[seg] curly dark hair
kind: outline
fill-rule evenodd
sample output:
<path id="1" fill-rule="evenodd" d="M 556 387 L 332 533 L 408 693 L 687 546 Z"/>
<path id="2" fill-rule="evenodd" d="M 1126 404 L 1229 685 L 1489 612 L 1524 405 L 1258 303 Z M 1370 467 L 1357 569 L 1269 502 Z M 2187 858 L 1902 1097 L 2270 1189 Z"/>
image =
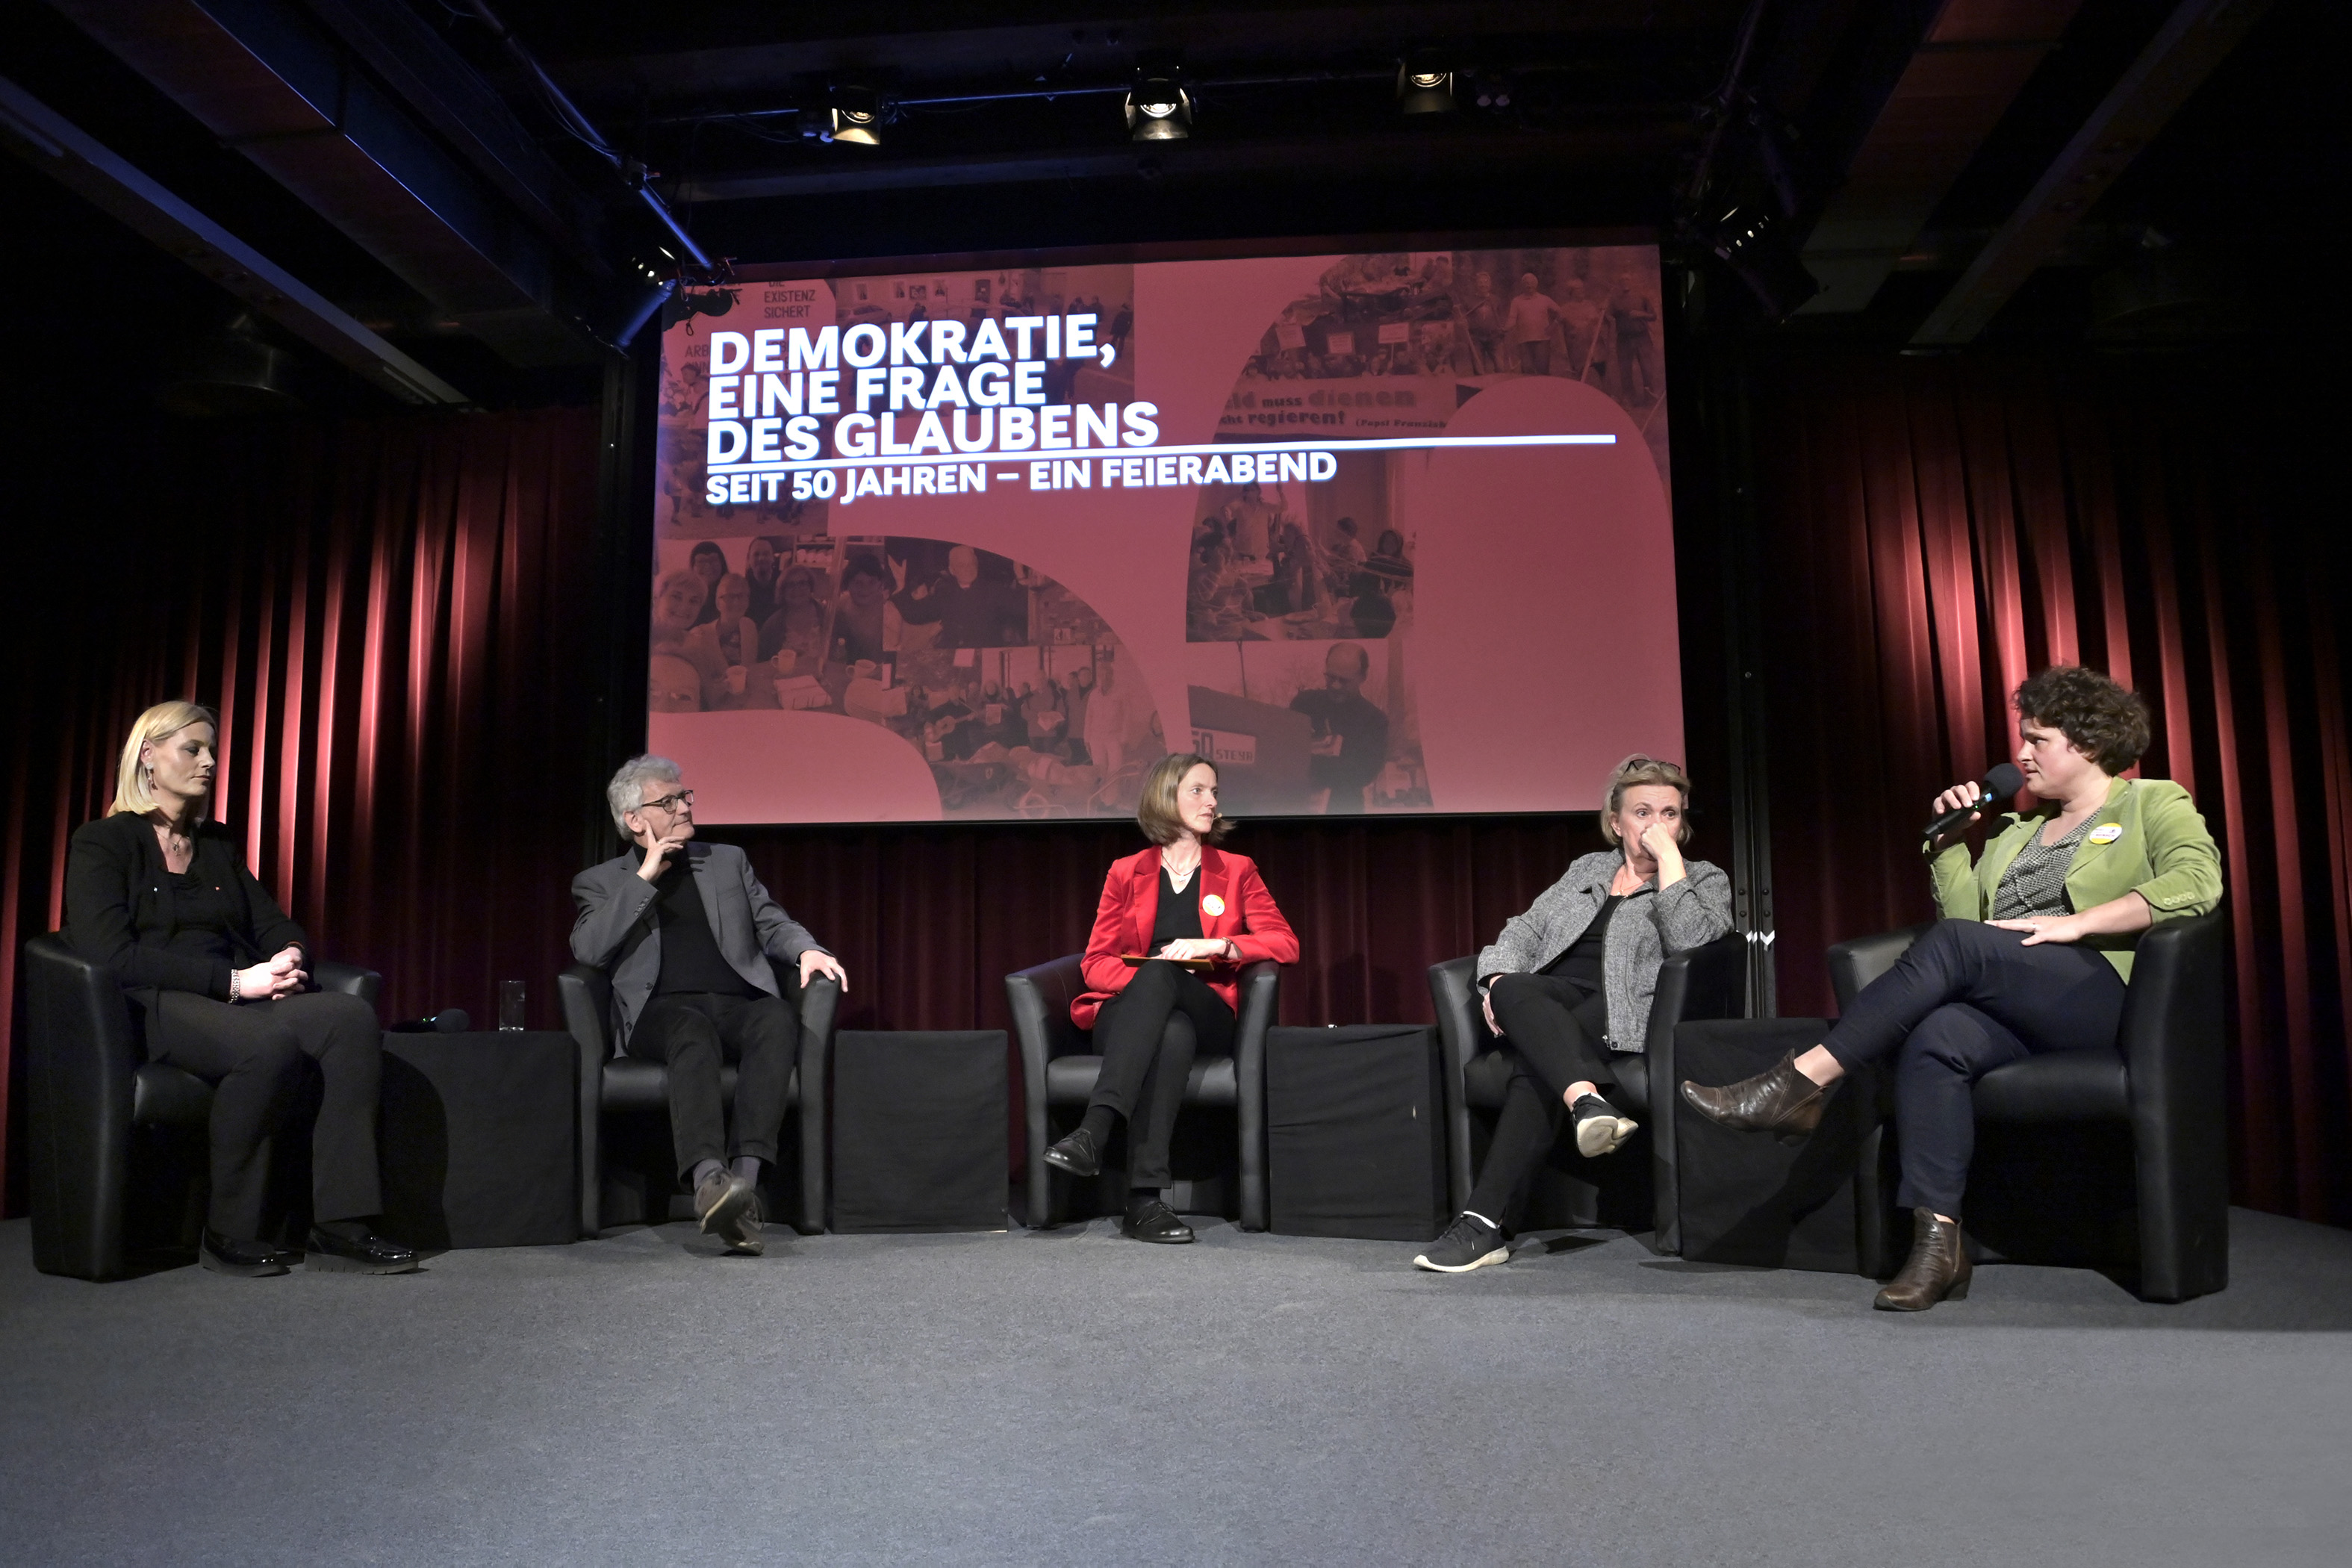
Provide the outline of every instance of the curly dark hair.
<path id="1" fill-rule="evenodd" d="M 2139 760 L 2150 742 L 2150 719 L 2141 697 L 2098 671 L 2076 666 L 2053 666 L 2030 677 L 2014 693 L 2013 704 L 2021 718 L 2060 729 L 2077 750 L 2091 757 L 2108 774 L 2118 774 Z"/>

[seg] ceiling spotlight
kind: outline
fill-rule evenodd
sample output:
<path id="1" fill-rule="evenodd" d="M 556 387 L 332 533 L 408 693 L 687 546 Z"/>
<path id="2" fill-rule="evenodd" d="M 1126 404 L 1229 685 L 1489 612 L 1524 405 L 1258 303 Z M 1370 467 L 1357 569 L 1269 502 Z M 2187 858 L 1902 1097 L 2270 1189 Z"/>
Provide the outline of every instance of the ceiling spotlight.
<path id="1" fill-rule="evenodd" d="M 887 117 L 879 94 L 868 88 L 852 86 L 835 88 L 828 96 L 826 120 L 819 139 L 868 146 L 881 145 L 880 130 Z"/>
<path id="2" fill-rule="evenodd" d="M 1400 65 L 1396 89 L 1402 111 L 1410 114 L 1451 112 L 1457 108 L 1454 93 L 1454 73 L 1437 61 L 1410 58 Z"/>
<path id="3" fill-rule="evenodd" d="M 1181 80 L 1181 69 L 1172 68 L 1139 69 L 1135 86 L 1126 97 L 1124 113 L 1130 136 L 1137 141 L 1175 140 L 1189 137 L 1193 108 Z"/>
<path id="4" fill-rule="evenodd" d="M 1735 206 L 1722 213 L 1702 234 L 1703 244 L 1745 284 L 1771 321 L 1781 321 L 1821 291 L 1821 287 L 1780 230 L 1780 226 L 1769 209 Z"/>

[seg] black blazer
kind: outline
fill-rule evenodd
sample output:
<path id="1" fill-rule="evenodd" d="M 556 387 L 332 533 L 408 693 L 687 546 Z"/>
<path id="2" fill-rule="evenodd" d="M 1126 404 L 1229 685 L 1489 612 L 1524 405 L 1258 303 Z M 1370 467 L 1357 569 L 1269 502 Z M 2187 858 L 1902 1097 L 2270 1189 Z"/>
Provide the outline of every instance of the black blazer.
<path id="1" fill-rule="evenodd" d="M 232 964 L 165 948 L 178 929 L 173 889 L 152 825 L 139 814 L 121 813 L 85 824 L 71 837 L 66 881 L 66 940 L 82 957 L 107 967 L 133 997 L 151 1008 L 156 990 L 179 990 L 226 1001 Z M 308 952 L 307 935 L 244 865 L 231 832 L 209 820 L 197 828 L 190 869 L 223 887 L 234 888 L 244 896 L 244 921 L 227 934 L 238 967 L 259 963 L 290 944 Z"/>

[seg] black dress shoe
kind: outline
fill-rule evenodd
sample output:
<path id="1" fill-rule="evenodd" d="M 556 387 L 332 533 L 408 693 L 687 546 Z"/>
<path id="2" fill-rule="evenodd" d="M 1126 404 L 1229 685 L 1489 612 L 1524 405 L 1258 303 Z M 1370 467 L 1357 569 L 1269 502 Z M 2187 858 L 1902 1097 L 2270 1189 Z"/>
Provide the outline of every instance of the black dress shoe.
<path id="1" fill-rule="evenodd" d="M 420 1260 L 413 1248 L 370 1232 L 356 1239 L 349 1239 L 314 1226 L 310 1232 L 305 1252 L 305 1269 L 315 1271 L 340 1271 L 383 1275 L 408 1272 L 418 1268 Z"/>
<path id="2" fill-rule="evenodd" d="M 1138 1208 L 1130 1209 L 1121 1222 L 1121 1234 L 1132 1239 L 1157 1244 L 1182 1244 L 1193 1242 L 1196 1235 L 1164 1201 L 1153 1200 Z"/>
<path id="3" fill-rule="evenodd" d="M 1076 1177 L 1091 1178 L 1100 1173 L 1099 1152 L 1093 1134 L 1082 1127 L 1048 1147 L 1043 1157 L 1047 1164 Z"/>
<path id="4" fill-rule="evenodd" d="M 199 1259 L 203 1268 L 229 1277 L 259 1278 L 287 1274 L 299 1255 L 261 1241 L 236 1241 L 206 1227 L 201 1239 Z"/>

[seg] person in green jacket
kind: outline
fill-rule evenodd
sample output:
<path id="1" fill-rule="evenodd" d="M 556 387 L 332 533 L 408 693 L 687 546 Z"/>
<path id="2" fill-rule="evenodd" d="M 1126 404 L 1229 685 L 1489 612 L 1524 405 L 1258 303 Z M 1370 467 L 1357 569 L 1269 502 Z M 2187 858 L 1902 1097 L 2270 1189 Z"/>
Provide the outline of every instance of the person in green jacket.
<path id="1" fill-rule="evenodd" d="M 2121 779 L 2149 742 L 2148 714 L 2140 698 L 2097 671 L 2062 665 L 2036 674 L 2018 688 L 2019 764 L 2036 805 L 2007 816 L 2003 826 L 1972 861 L 1961 837 L 1985 815 L 1980 810 L 1925 848 L 1941 919 L 1883 976 L 1865 988 L 1822 1043 L 1757 1077 L 1715 1089 L 1684 1083 L 1686 1101 L 1721 1124 L 1801 1138 L 1818 1126 L 1827 1091 L 1853 1067 L 1894 1055 L 1902 1174 L 1897 1203 L 1913 1210 L 1915 1243 L 1908 1262 L 1874 1301 L 1881 1310 L 1916 1310 L 1966 1296 L 1971 1269 L 1960 1244 L 1958 1215 L 1973 1146 L 1972 1084 L 1988 1071 L 2028 1055 L 2062 1051 L 2115 1052 L 2137 938 L 2156 923 L 2210 912 L 2222 894 L 2217 847 L 2187 790 L 2169 781 Z M 1936 799 L 1939 816 L 1978 801 L 1977 785 L 1958 784 Z"/>

